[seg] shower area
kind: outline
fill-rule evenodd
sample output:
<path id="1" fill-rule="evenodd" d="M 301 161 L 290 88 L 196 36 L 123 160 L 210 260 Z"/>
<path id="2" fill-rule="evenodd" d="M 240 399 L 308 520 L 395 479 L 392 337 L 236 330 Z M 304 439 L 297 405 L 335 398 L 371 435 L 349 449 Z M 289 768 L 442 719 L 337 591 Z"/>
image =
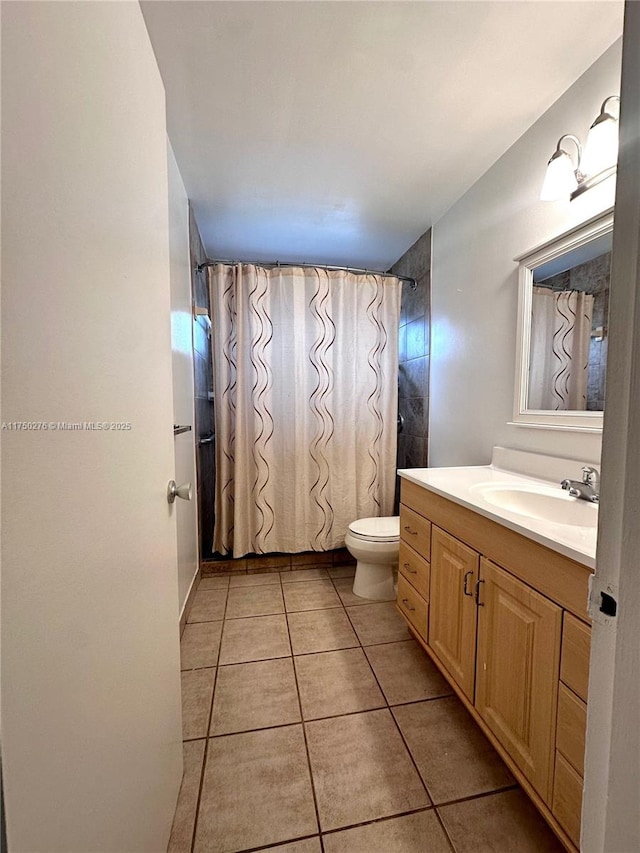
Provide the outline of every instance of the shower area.
<path id="1" fill-rule="evenodd" d="M 195 426 L 197 445 L 200 556 L 202 572 L 246 571 L 351 562 L 343 541 L 348 523 L 358 517 L 391 515 L 398 511 L 396 467 L 423 467 L 427 460 L 430 232 L 425 233 L 385 275 L 301 265 L 257 265 L 209 261 L 191 216 L 192 285 L 194 309 Z"/>

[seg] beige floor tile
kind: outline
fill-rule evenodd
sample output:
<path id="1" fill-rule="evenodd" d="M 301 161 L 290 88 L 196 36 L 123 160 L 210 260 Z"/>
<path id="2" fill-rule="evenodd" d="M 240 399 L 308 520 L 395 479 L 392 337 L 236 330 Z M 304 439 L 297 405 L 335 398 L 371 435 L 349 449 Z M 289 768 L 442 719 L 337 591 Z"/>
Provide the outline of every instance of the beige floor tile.
<path id="1" fill-rule="evenodd" d="M 191 846 L 196 814 L 198 795 L 206 740 L 196 740 L 183 743 L 183 776 L 175 812 L 167 853 L 191 853 Z"/>
<path id="2" fill-rule="evenodd" d="M 305 723 L 312 771 L 322 830 L 326 831 L 430 805 L 428 797 L 388 710 L 380 710 Z"/>
<path id="3" fill-rule="evenodd" d="M 339 595 L 345 607 L 352 606 L 372 604 L 372 600 L 356 595 L 353 591 L 353 587 L 354 577 L 341 577 L 339 578 L 334 578 L 334 584 Z M 391 601 L 395 601 L 395 595 L 385 600 Z"/>
<path id="4" fill-rule="evenodd" d="M 345 565 L 343 566 L 335 566 L 328 568 L 328 572 L 331 578 L 352 578 L 355 576 L 356 566 L 354 565 Z"/>
<path id="5" fill-rule="evenodd" d="M 231 588 L 228 594 L 226 614 L 225 619 L 231 619 L 284 613 L 284 602 L 281 588 L 279 584 L 275 585 L 259 586 L 243 588 Z"/>
<path id="6" fill-rule="evenodd" d="M 385 643 L 409 639 L 411 635 L 403 619 L 398 612 L 394 603 L 386 602 L 364 606 L 347 607 L 347 611 L 362 645 L 368 645 L 378 643 Z"/>
<path id="7" fill-rule="evenodd" d="M 412 702 L 450 695 L 452 690 L 427 655 L 413 639 L 407 641 L 366 647 L 366 654 L 389 704 Z"/>
<path id="8" fill-rule="evenodd" d="M 319 836 L 282 845 L 274 847 L 264 848 L 259 853 L 321 853 L 321 846 Z"/>
<path id="9" fill-rule="evenodd" d="M 210 739 L 194 848 L 197 853 L 220 853 L 276 844 L 283 841 L 314 834 L 318 831 L 302 727 L 296 725 Z"/>
<path id="10" fill-rule="evenodd" d="M 229 583 L 230 575 L 222 575 L 220 576 L 212 576 L 202 577 L 197 590 L 216 589 L 228 589 Z"/>
<path id="11" fill-rule="evenodd" d="M 285 602 L 287 612 L 330 608 L 342 605 L 331 581 L 327 579 L 288 584 L 283 583 Z"/>
<path id="12" fill-rule="evenodd" d="M 186 625 L 181 640 L 181 669 L 185 670 L 204 667 L 216 667 L 223 621 L 211 622 L 191 623 Z"/>
<path id="13" fill-rule="evenodd" d="M 283 614 L 270 616 L 256 617 L 226 621 L 223 628 L 219 664 L 231 664 L 285 657 L 291 654 L 286 618 Z"/>
<path id="14" fill-rule="evenodd" d="M 291 638 L 291 642 L 294 654 L 301 654 L 355 647 L 359 646 L 359 642 L 348 618 L 343 608 L 339 608 L 289 613 L 287 617 Z"/>
<path id="15" fill-rule="evenodd" d="M 189 613 L 187 621 L 189 623 L 222 620 L 224 616 L 227 593 L 227 589 L 215 589 L 213 590 L 198 590 L 195 595 L 193 605 Z"/>
<path id="16" fill-rule="evenodd" d="M 401 817 L 388 819 L 360 827 L 356 827 L 323 836 L 323 840 L 325 853 L 450 853 L 451 847 L 433 809 Z"/>
<path id="17" fill-rule="evenodd" d="M 521 789 L 517 789 L 438 808 L 439 813 L 452 840 L 457 853 L 542 853 L 561 853 L 564 849 Z"/>
<path id="18" fill-rule="evenodd" d="M 488 792 L 514 784 L 514 779 L 494 749 L 456 697 L 450 697 L 394 707 L 393 712 L 432 798 L 435 804 Z"/>
<path id="19" fill-rule="evenodd" d="M 326 568 L 321 567 L 305 568 L 292 568 L 292 571 L 283 573 L 281 577 L 283 584 L 311 580 L 327 579 L 329 576 Z"/>
<path id="20" fill-rule="evenodd" d="M 361 647 L 346 650 L 331 651 L 297 657 L 295 661 L 303 718 L 307 720 L 339 715 L 385 707 L 386 703 Z"/>
<path id="21" fill-rule="evenodd" d="M 183 740 L 206 737 L 214 683 L 215 671 L 214 667 L 183 672 L 181 675 Z"/>
<path id="22" fill-rule="evenodd" d="M 246 575 L 241 575 L 235 576 L 230 579 L 230 588 L 254 587 L 259 586 L 278 584 L 280 583 L 280 572 L 266 572 L 266 573 Z"/>
<path id="23" fill-rule="evenodd" d="M 225 734 L 294 723 L 301 719 L 292 658 L 279 659 L 219 667 L 214 698 L 210 733 L 214 735 Z"/>

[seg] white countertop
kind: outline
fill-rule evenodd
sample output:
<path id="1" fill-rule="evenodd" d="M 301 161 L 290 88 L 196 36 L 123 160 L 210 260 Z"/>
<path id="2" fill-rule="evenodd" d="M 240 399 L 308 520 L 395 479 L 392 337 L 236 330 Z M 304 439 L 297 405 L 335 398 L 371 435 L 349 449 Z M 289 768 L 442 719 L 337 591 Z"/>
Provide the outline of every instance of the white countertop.
<path id="1" fill-rule="evenodd" d="M 597 533 L 597 505 L 571 498 L 560 489 L 559 480 L 546 480 L 506 470 L 491 465 L 472 467 L 402 469 L 397 472 L 401 477 L 423 487 L 505 526 L 545 546 L 593 569 L 595 564 Z M 484 489 L 489 496 L 493 489 L 532 489 L 537 487 L 553 496 L 558 489 L 560 497 L 579 506 L 570 506 L 573 516 L 573 523 L 565 523 L 531 516 L 492 504 L 482 493 Z"/>

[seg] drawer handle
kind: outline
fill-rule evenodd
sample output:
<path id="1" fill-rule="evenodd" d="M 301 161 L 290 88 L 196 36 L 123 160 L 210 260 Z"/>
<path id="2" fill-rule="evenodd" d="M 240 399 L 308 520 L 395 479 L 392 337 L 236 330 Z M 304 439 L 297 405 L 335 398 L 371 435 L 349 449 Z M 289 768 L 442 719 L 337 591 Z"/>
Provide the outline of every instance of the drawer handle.
<path id="1" fill-rule="evenodd" d="M 417 536 L 418 535 L 418 531 L 412 530 L 410 526 L 405 524 L 404 529 L 406 531 L 411 535 Z"/>
<path id="2" fill-rule="evenodd" d="M 467 582 L 470 577 L 472 578 L 474 573 L 472 570 L 465 573 L 464 577 L 463 586 L 463 591 L 464 595 L 469 597 L 473 597 L 473 592 L 469 591 Z"/>
<path id="3" fill-rule="evenodd" d="M 409 603 L 409 599 L 404 598 L 406 599 L 402 599 L 402 602 L 409 611 L 415 611 L 416 608 L 410 605 Z"/>
<path id="4" fill-rule="evenodd" d="M 410 567 L 410 563 L 406 562 L 403 565 L 405 569 L 409 572 L 413 574 L 417 574 L 417 570 Z"/>
<path id="5" fill-rule="evenodd" d="M 477 605 L 480 606 L 484 606 L 484 603 L 480 601 L 480 585 L 485 583 L 485 581 L 483 580 L 478 580 L 476 584 L 475 600 Z"/>

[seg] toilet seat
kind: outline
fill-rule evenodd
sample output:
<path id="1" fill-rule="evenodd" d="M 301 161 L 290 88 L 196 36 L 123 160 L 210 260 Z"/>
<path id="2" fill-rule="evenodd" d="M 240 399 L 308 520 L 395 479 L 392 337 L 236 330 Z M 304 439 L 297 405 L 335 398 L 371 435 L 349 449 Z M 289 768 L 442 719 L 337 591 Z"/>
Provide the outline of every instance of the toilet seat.
<path id="1" fill-rule="evenodd" d="M 359 519 L 350 523 L 348 528 L 350 535 L 359 541 L 389 543 L 399 541 L 400 536 L 399 529 L 399 516 L 391 517 L 374 517 Z"/>

